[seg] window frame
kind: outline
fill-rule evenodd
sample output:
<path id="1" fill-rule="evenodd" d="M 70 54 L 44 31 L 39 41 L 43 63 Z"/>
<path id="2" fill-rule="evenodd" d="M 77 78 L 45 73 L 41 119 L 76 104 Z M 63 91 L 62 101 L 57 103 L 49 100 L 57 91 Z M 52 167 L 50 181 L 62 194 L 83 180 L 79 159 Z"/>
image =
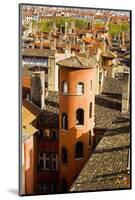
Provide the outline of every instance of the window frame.
<path id="1" fill-rule="evenodd" d="M 89 118 L 92 118 L 93 116 L 93 111 L 91 110 L 93 110 L 92 106 L 93 106 L 92 102 L 90 102 L 89 107 Z"/>
<path id="2" fill-rule="evenodd" d="M 62 113 L 62 121 L 61 119 L 62 125 L 61 123 L 62 129 L 67 131 L 68 129 L 68 116 L 65 112 L 63 113 Z M 65 116 L 65 119 L 63 119 L 64 118 Z"/>
<path id="3" fill-rule="evenodd" d="M 84 109 L 82 108 L 78 108 L 76 111 L 76 119 L 75 117 L 76 123 L 75 121 L 76 125 L 77 126 L 83 126 L 84 124 Z M 80 112 L 79 113 L 79 111 L 80 111 Z M 82 112 L 82 113 L 81 114 L 81 112 Z M 79 117 L 79 115 L 80 115 L 80 116 Z M 82 115 L 82 116 L 81 117 L 81 115 Z M 80 118 L 80 119 L 79 120 L 79 118 Z M 77 123 L 77 121 L 78 121 L 78 122 Z"/>
<path id="4" fill-rule="evenodd" d="M 78 141 L 75 145 L 75 159 L 83 159 L 84 155 L 84 146 L 82 142 L 80 141 Z M 79 148 L 80 148 L 80 147 L 77 145 L 81 145 L 81 151 Z"/>
<path id="5" fill-rule="evenodd" d="M 77 95 L 81 95 L 79 96 L 84 95 L 84 83 L 82 82 L 78 82 L 76 87 L 76 91 Z M 78 90 L 83 90 L 81 92 Z"/>
<path id="6" fill-rule="evenodd" d="M 58 170 L 58 154 L 56 153 L 52 153 L 42 152 L 44 153 L 40 152 L 38 154 L 38 169 L 41 170 Z M 44 162 L 43 163 L 43 167 L 41 169 L 40 166 L 40 161 Z M 56 167 L 55 168 L 53 167 L 53 162 L 55 162 L 56 166 L 55 164 Z M 47 167 L 47 161 L 49 163 Z M 44 154 L 42 156 L 39 154 Z M 55 158 L 53 157 L 55 154 Z"/>
<path id="7" fill-rule="evenodd" d="M 67 81 L 65 80 L 63 81 L 62 82 L 62 94 L 68 94 L 69 86 Z"/>
<path id="8" fill-rule="evenodd" d="M 54 129 L 52 130 L 51 131 L 51 139 L 54 141 L 58 140 L 58 131 Z M 53 135 L 54 131 L 55 133 L 55 138 Z"/>

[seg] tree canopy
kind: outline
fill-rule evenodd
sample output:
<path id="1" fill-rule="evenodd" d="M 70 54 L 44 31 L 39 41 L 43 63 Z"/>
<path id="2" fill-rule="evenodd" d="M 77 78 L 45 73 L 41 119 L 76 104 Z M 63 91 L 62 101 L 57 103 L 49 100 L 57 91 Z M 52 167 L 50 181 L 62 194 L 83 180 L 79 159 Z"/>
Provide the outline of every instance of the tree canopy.
<path id="1" fill-rule="evenodd" d="M 124 32 L 128 32 L 129 30 L 129 23 L 125 22 L 123 22 L 119 23 L 115 24 L 117 23 L 110 23 L 109 26 L 109 33 L 114 36 L 118 36 L 120 33 Z"/>

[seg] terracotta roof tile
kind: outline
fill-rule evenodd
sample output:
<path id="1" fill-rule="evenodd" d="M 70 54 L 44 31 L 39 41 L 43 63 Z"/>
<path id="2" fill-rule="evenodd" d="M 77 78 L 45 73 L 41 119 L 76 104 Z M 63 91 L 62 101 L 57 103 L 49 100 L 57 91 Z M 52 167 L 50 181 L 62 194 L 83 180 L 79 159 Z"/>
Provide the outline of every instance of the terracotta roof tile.
<path id="1" fill-rule="evenodd" d="M 43 57 L 54 56 L 55 54 L 55 50 L 46 49 L 42 49 L 30 48 L 25 48 L 27 49 L 23 49 L 22 52 L 22 56 L 25 57 Z"/>
<path id="2" fill-rule="evenodd" d="M 85 57 L 84 59 L 84 57 L 72 56 L 69 58 L 67 58 L 56 63 L 60 66 L 63 67 L 65 67 L 78 69 L 81 68 L 89 68 L 94 67 L 98 64 L 96 62 L 93 58 L 89 58 L 89 59 Z"/>
<path id="3" fill-rule="evenodd" d="M 117 55 L 110 51 L 104 51 L 106 52 L 102 52 L 101 55 L 102 57 L 111 58 L 112 58 L 112 59 L 117 57 Z"/>
<path id="4" fill-rule="evenodd" d="M 124 117 L 117 117 L 110 128 L 106 132 L 97 146 L 94 151 L 92 155 L 85 165 L 81 171 L 79 175 L 71 187 L 70 191 L 89 191 L 104 190 L 128 188 L 130 187 L 130 183 L 128 186 L 126 181 L 128 176 L 130 176 L 127 172 L 128 153 L 130 148 L 130 128 L 129 117 L 128 117 L 122 116 Z"/>

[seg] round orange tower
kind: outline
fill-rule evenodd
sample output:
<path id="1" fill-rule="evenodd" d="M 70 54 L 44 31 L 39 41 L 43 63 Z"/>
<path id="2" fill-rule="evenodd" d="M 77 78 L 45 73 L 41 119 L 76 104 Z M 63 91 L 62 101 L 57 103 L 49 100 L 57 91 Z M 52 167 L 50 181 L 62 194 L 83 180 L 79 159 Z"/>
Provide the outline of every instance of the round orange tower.
<path id="1" fill-rule="evenodd" d="M 89 157 L 91 152 L 92 144 L 92 140 L 94 124 L 94 106 L 95 108 L 94 96 L 96 77 L 96 63 L 93 59 L 83 58 L 75 56 L 70 57 L 56 63 L 60 66 L 59 79 L 60 102 L 59 107 L 59 141 L 60 163 L 60 181 L 61 191 L 64 192 L 68 191 L 75 179 Z"/>

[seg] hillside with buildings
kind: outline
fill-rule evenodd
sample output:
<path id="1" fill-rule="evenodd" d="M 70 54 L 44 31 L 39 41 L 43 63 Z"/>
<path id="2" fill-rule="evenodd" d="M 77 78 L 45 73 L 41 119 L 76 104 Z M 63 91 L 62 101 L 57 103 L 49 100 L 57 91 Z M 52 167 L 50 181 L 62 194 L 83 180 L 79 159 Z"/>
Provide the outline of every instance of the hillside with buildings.
<path id="1" fill-rule="evenodd" d="M 130 167 L 130 150 L 131 146 L 130 127 L 130 74 L 131 70 L 130 47 L 130 12 L 90 9 L 35 6 L 29 6 L 21 5 L 21 47 L 20 52 L 21 56 L 20 65 L 21 85 L 22 107 L 21 120 L 22 118 L 21 137 L 21 150 L 22 154 L 21 179 L 21 195 L 36 194 L 48 194 L 65 193 L 81 191 L 109 190 L 118 189 L 127 189 L 131 188 Z"/>

